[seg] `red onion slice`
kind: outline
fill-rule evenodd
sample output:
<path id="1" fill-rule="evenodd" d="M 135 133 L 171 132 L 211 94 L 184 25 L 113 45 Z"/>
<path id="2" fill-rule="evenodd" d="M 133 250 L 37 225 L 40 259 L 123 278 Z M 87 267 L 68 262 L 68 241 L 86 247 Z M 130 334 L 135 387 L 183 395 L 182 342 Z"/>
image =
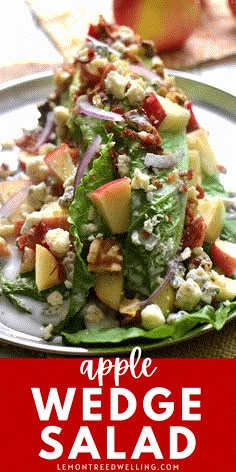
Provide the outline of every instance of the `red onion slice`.
<path id="1" fill-rule="evenodd" d="M 129 64 L 129 68 L 134 72 L 140 75 L 145 78 L 150 80 L 154 80 L 159 79 L 158 75 L 153 71 L 145 66 L 141 63 L 142 64 Z"/>
<path id="2" fill-rule="evenodd" d="M 44 127 L 36 143 L 32 148 L 30 151 L 33 153 L 38 152 L 39 148 L 48 141 L 51 135 L 55 128 L 54 112 L 49 112 L 47 115 L 46 122 Z"/>
<path id="3" fill-rule="evenodd" d="M 174 154 L 164 155 L 149 153 L 147 153 L 144 162 L 145 166 L 150 167 L 152 167 L 158 169 L 171 169 L 175 167 L 176 165 L 184 156 L 183 150 L 179 150 Z"/>
<path id="4" fill-rule="evenodd" d="M 31 182 L 27 182 L 26 186 L 22 188 L 8 199 L 2 206 L 0 209 L 0 217 L 3 218 L 8 218 L 15 210 L 25 199 L 27 195 L 30 185 L 31 187 Z"/>
<path id="5" fill-rule="evenodd" d="M 75 114 L 76 113 L 80 113 L 89 116 L 104 120 L 115 121 L 123 121 L 123 117 L 120 114 L 105 110 L 90 104 L 87 98 L 79 97 L 79 98 L 74 109 Z"/>
<path id="6" fill-rule="evenodd" d="M 153 299 L 156 296 L 163 290 L 170 281 L 173 276 L 175 273 L 178 267 L 179 259 L 181 250 L 180 252 L 179 250 L 172 262 L 169 265 L 169 267 L 165 277 L 163 281 L 147 299 L 140 302 L 139 305 L 141 306 L 145 306 L 149 304 Z"/>
<path id="7" fill-rule="evenodd" d="M 80 183 L 82 178 L 84 175 L 89 165 L 95 154 L 99 151 L 101 143 L 101 136 L 97 135 L 89 146 L 84 154 L 82 159 L 79 165 L 76 173 L 74 185 L 74 189 L 76 190 Z"/>

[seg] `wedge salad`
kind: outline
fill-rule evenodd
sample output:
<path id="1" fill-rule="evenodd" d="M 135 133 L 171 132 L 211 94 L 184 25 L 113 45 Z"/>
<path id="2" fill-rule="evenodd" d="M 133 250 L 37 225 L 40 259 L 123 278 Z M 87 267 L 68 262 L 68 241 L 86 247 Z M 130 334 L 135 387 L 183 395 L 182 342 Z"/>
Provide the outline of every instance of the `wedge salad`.
<path id="1" fill-rule="evenodd" d="M 219 331 L 229 317 L 236 309 L 236 220 L 230 217 L 235 213 L 234 201 L 220 182 L 220 172 L 226 170 L 219 164 L 209 139 L 208 133 L 196 119 L 191 102 L 183 90 L 177 87 L 174 77 L 167 72 L 151 41 L 144 41 L 128 27 L 108 23 L 100 16 L 99 24 L 90 26 L 87 37 L 73 61 L 62 65 L 54 74 L 54 90 L 43 105 L 39 106 L 40 117 L 36 129 L 25 131 L 15 144 L 18 150 L 18 168 L 12 173 L 6 164 L 1 166 L 0 197 L 0 287 L 2 300 L 7 300 L 21 313 L 31 313 L 29 300 L 39 301 L 38 310 L 42 325 L 42 338 L 49 342 L 56 335 L 61 335 L 64 343 L 72 345 L 147 341 L 166 339 L 172 341 L 200 331 L 207 323 Z M 19 261 L 14 279 L 8 277 L 10 264 L 13 259 Z"/>

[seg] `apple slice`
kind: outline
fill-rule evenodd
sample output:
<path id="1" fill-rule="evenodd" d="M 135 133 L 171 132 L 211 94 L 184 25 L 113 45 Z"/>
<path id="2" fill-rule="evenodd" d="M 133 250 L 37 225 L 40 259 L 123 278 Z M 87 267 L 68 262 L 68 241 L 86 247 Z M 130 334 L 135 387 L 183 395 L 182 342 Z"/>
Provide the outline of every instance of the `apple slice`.
<path id="1" fill-rule="evenodd" d="M 169 130 L 175 131 L 180 130 L 186 128 L 190 117 L 190 111 L 185 108 L 173 102 L 167 98 L 158 95 L 158 100 L 165 111 L 166 115 L 161 123 L 159 127 L 160 131 L 164 131 Z"/>
<path id="2" fill-rule="evenodd" d="M 67 144 L 61 144 L 58 148 L 48 153 L 44 158 L 45 162 L 51 171 L 59 180 L 63 182 L 71 176 L 75 174 L 75 166 L 72 159 L 69 148 Z"/>
<path id="3" fill-rule="evenodd" d="M 18 158 L 19 162 L 20 165 L 23 170 L 26 171 L 27 166 L 31 163 L 36 161 L 37 160 L 39 156 L 37 156 L 30 154 L 25 151 L 21 151 L 19 154 Z"/>
<path id="4" fill-rule="evenodd" d="M 113 234 L 121 234 L 128 231 L 130 216 L 131 192 L 131 182 L 129 178 L 126 177 L 114 180 L 107 183 L 93 191 L 90 195 L 90 199 L 101 215 L 104 221 Z"/>
<path id="5" fill-rule="evenodd" d="M 210 254 L 213 261 L 223 272 L 227 276 L 232 276 L 236 271 L 236 243 L 221 240 L 217 240 L 211 245 Z"/>
<path id="6" fill-rule="evenodd" d="M 0 182 L 0 202 L 3 203 L 5 202 L 11 197 L 19 191 L 26 186 L 29 181 L 28 179 L 12 179 L 10 180 L 5 180 Z"/>
<path id="7" fill-rule="evenodd" d="M 218 286 L 220 290 L 219 295 L 218 293 L 215 297 L 216 301 L 223 301 L 228 300 L 232 301 L 236 296 L 236 280 L 230 278 L 223 275 L 221 275 L 214 271 L 211 271 L 212 276 L 211 276 L 213 284 Z"/>
<path id="8" fill-rule="evenodd" d="M 185 108 L 186 108 L 189 110 L 190 114 L 190 116 L 187 127 L 187 132 L 190 132 L 195 130 L 199 128 L 199 124 L 196 118 L 193 110 L 192 101 L 188 100 L 184 103 Z"/>
<path id="9" fill-rule="evenodd" d="M 35 267 L 35 277 L 36 285 L 39 291 L 45 290 L 51 287 L 60 283 L 61 281 L 59 268 L 59 264 L 53 254 L 46 248 L 40 244 L 36 244 Z"/>
<path id="10" fill-rule="evenodd" d="M 157 295 L 153 297 L 151 303 L 159 306 L 165 316 L 169 315 L 170 313 L 174 311 L 175 303 L 175 291 L 170 284 L 167 284 Z"/>
<path id="11" fill-rule="evenodd" d="M 111 308 L 118 312 L 121 300 L 123 291 L 123 273 L 103 273 L 96 273 L 96 277 L 95 290 L 97 297 L 104 303 Z"/>
<path id="12" fill-rule="evenodd" d="M 157 126 L 161 126 L 160 125 L 166 116 L 166 112 L 159 100 L 159 98 L 155 92 L 152 92 L 149 96 L 144 99 L 143 103 L 143 107 L 148 117 L 153 124 L 155 122 Z"/>
<path id="13" fill-rule="evenodd" d="M 207 226 L 205 232 L 205 236 L 204 240 L 209 243 L 213 243 L 219 236 L 222 230 L 224 224 L 225 218 L 225 207 L 220 198 L 214 198 L 209 199 L 205 198 L 198 201 L 198 205 L 197 210 L 201 217 L 202 216 Z"/>
<path id="14" fill-rule="evenodd" d="M 35 251 L 32 249 L 28 247 L 24 247 L 23 252 L 21 264 L 20 269 L 20 273 L 26 273 L 34 270 L 35 266 Z"/>
<path id="15" fill-rule="evenodd" d="M 218 168 L 218 164 L 216 156 L 214 151 L 209 140 L 209 135 L 207 131 L 202 128 L 200 128 L 187 134 L 187 140 L 188 148 L 198 150 L 200 154 L 201 166 L 201 170 L 208 175 L 211 176 L 215 174 Z"/>
<path id="16" fill-rule="evenodd" d="M 50 218 L 67 217 L 68 215 L 68 210 L 67 208 L 63 208 L 59 205 L 58 201 L 54 201 L 52 202 L 48 202 L 50 203 L 44 205 L 42 210 L 41 211 L 42 217 L 45 218 Z"/>
<path id="17" fill-rule="evenodd" d="M 0 237 L 0 257 L 9 257 L 11 255 L 11 251 L 9 246 L 3 237 Z"/>

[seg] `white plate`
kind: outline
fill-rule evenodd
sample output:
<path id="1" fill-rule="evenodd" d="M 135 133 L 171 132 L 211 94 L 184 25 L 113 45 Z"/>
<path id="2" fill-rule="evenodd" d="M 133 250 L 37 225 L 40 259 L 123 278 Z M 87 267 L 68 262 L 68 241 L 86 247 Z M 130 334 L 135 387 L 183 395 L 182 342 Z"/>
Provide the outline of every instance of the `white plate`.
<path id="1" fill-rule="evenodd" d="M 222 176 L 222 182 L 228 190 L 235 190 L 235 180 L 236 176 L 234 163 L 235 159 L 236 100 L 234 96 L 196 80 L 186 74 L 182 74 L 170 71 L 176 76 L 177 84 L 184 89 L 188 96 L 194 103 L 195 114 L 201 125 L 209 131 L 212 144 L 219 161 L 228 169 L 228 173 Z M 0 339 L 13 345 L 55 354 L 84 356 L 89 355 L 109 355 L 129 353 L 133 346 L 137 344 L 135 340 L 133 345 L 121 343 L 123 344 L 112 346 L 103 346 L 73 347 L 63 345 L 59 336 L 48 342 L 44 341 L 41 336 L 40 309 L 36 307 L 33 315 L 21 314 L 0 299 Z M 0 142 L 20 136 L 22 128 L 33 128 L 38 119 L 37 104 L 45 100 L 53 89 L 51 73 L 43 73 L 10 83 L 0 88 Z M 139 342 L 142 350 L 161 347 L 176 343 L 177 341 L 162 340 L 149 343 Z M 202 326 L 201 334 L 211 330 L 211 326 Z M 6 159 L 6 153 L 0 152 L 0 161 Z M 194 337 L 190 334 L 178 342 Z M 236 317 L 235 313 L 231 318 Z"/>

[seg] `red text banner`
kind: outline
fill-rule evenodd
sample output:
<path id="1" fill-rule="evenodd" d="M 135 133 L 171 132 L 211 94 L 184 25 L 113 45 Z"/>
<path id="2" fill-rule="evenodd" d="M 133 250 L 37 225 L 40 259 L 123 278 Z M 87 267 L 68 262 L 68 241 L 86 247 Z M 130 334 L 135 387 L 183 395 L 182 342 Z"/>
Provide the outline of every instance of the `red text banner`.
<path id="1" fill-rule="evenodd" d="M 61 359 L 1 359 L 0 415 L 1 427 L 1 470 L 8 472 L 21 470 L 25 472 L 69 471 L 133 471 L 230 472 L 235 470 L 235 446 L 234 442 L 235 406 L 234 372 L 235 363 L 234 359 L 153 359 L 143 358 L 138 346 L 132 352 L 129 358 Z"/>

